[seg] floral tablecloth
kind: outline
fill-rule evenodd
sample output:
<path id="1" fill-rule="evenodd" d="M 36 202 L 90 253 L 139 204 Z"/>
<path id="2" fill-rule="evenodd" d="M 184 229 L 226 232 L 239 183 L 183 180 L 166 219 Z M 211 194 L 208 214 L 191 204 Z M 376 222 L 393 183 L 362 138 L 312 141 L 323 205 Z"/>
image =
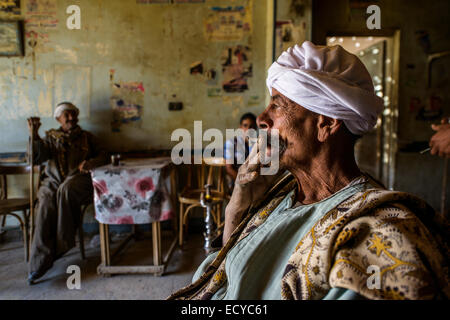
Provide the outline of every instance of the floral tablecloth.
<path id="1" fill-rule="evenodd" d="M 157 221 L 163 221 L 173 218 L 174 213 L 169 191 L 170 189 L 170 158 L 154 158 L 152 159 L 132 159 L 123 161 L 119 166 L 108 165 L 97 168 L 91 172 L 94 190 L 95 216 L 100 223 L 107 224 L 145 224 Z"/>

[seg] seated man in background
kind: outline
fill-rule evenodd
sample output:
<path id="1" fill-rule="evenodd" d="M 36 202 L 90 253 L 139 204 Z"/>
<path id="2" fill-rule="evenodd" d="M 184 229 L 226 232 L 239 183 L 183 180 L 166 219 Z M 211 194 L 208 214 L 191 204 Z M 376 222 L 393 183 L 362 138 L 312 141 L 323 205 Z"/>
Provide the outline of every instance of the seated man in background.
<path id="1" fill-rule="evenodd" d="M 256 117 L 253 113 L 246 113 L 241 117 L 240 122 L 240 127 L 242 135 L 238 135 L 232 139 L 226 141 L 224 148 L 224 157 L 227 161 L 226 167 L 227 179 L 228 190 L 231 192 L 233 190 L 239 167 L 243 164 L 245 160 L 248 156 L 252 147 L 252 145 L 246 132 L 250 129 L 257 130 Z"/>
<path id="2" fill-rule="evenodd" d="M 61 128 L 48 130 L 44 139 L 39 138 L 38 130 L 41 124 L 39 118 L 28 118 L 28 125 L 31 133 L 34 138 L 33 144 L 35 164 L 40 164 L 48 160 L 37 196 L 36 217 L 34 234 L 31 249 L 28 283 L 32 284 L 52 267 L 54 261 L 75 246 L 75 233 L 81 222 L 81 206 L 92 201 L 93 189 L 89 170 L 106 163 L 107 155 L 99 146 L 92 134 L 81 129 L 78 125 L 78 118 L 79 110 L 71 102 L 64 102 L 59 104 L 55 110 L 54 117 L 60 124 Z"/>
<path id="3" fill-rule="evenodd" d="M 266 154 L 277 153 L 279 157 L 279 172 L 275 175 L 262 175 L 259 153 L 264 150 L 261 138 L 239 170 L 234 191 L 226 210 L 223 249 L 208 256 L 195 273 L 192 284 L 171 295 L 169 299 L 425 299 L 449 297 L 448 248 L 434 219 L 437 215 L 425 202 L 410 194 L 386 190 L 374 180 L 360 171 L 355 161 L 354 147 L 358 137 L 372 130 L 383 107 L 383 100 L 375 95 L 371 77 L 359 58 L 338 46 L 316 46 L 309 41 L 285 51 L 269 69 L 267 82 L 272 98 L 267 108 L 258 118 L 258 126 L 269 135 L 277 135 L 279 142 L 279 151 L 270 145 L 266 146 Z"/>

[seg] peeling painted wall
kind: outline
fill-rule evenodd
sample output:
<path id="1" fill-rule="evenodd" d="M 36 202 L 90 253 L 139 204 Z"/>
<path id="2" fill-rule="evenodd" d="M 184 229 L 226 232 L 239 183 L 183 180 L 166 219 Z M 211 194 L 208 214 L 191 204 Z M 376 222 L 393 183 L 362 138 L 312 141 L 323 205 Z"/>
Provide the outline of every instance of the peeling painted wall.
<path id="1" fill-rule="evenodd" d="M 75 99 L 81 110 L 81 126 L 99 136 L 109 149 L 118 151 L 154 149 L 168 149 L 177 143 L 169 141 L 171 132 L 179 127 L 193 130 L 194 120 L 203 120 L 203 130 L 214 127 L 223 130 L 236 127 L 242 114 L 249 111 L 259 114 L 264 108 L 268 92 L 265 86 L 266 73 L 272 48 L 267 32 L 270 22 L 271 0 L 211 0 L 198 4 L 138 4 L 136 0 L 81 0 L 75 1 L 57 0 L 52 23 L 45 27 L 33 28 L 29 22 L 25 24 L 26 57 L 0 58 L 0 152 L 25 151 L 27 136 L 26 118 L 30 116 L 41 116 L 43 124 L 40 133 L 58 125 L 52 117 L 55 104 L 63 100 Z M 208 98 L 205 75 L 190 75 L 190 65 L 196 61 L 202 61 L 205 69 L 214 68 L 218 71 L 219 86 L 222 80 L 220 57 L 225 48 L 239 44 L 249 45 L 252 50 L 253 76 L 248 79 L 249 90 L 242 93 L 223 93 L 221 97 Z M 252 5 L 252 30 L 239 41 L 207 41 L 204 32 L 204 21 L 213 6 L 241 6 Z M 120 133 L 111 131 L 112 111 L 110 103 L 111 93 L 111 69 L 114 82 L 142 82 L 145 90 L 142 120 L 132 125 L 122 126 Z M 66 26 L 66 7 L 75 3 L 81 7 L 81 30 L 69 30 Z M 171 100 L 185 103 L 182 111 L 168 111 L 168 104 Z M 28 19 L 29 0 L 22 0 L 21 19 Z M 33 51 L 30 41 L 37 34 L 37 42 Z"/>

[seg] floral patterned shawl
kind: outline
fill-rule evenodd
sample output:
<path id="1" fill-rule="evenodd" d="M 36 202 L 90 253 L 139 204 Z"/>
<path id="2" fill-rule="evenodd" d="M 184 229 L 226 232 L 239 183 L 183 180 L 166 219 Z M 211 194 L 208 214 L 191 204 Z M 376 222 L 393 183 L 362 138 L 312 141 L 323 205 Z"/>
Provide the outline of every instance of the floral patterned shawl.
<path id="1" fill-rule="evenodd" d="M 448 225 L 442 229 L 442 223 L 435 223 L 440 215 L 419 198 L 403 192 L 388 191 L 381 188 L 374 188 L 355 194 L 324 215 L 298 243 L 286 266 L 281 285 L 283 299 L 322 299 L 331 288 L 338 287 L 352 290 L 369 299 L 425 299 L 450 298 L 448 252 Z M 253 230 L 262 224 L 288 193 L 298 186 L 292 175 L 288 175 L 279 182 L 259 205 L 251 209 L 205 272 L 196 282 L 172 294 L 168 299 L 210 299 L 214 294 L 226 281 L 225 266 L 227 252 Z M 376 275 L 380 281 L 374 282 Z"/>

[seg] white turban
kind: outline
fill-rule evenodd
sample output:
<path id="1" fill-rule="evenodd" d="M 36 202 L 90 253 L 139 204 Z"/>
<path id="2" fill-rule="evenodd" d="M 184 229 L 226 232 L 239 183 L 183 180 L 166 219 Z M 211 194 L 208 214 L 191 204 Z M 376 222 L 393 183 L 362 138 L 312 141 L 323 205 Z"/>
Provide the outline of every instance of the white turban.
<path id="1" fill-rule="evenodd" d="M 76 106 L 71 103 L 60 103 L 56 108 L 54 112 L 54 118 L 56 119 L 60 117 L 64 111 L 69 110 L 75 111 L 77 115 L 79 114 L 79 110 Z"/>
<path id="2" fill-rule="evenodd" d="M 377 122 L 377 116 L 383 109 L 383 100 L 375 94 L 371 77 L 364 65 L 356 56 L 346 51 L 340 46 L 316 46 L 307 40 L 300 46 L 296 45 L 283 53 L 272 65 L 268 71 L 267 85 L 271 94 L 273 87 L 286 97 L 310 111 L 336 119 L 342 120 L 352 134 L 360 135 L 371 130 Z"/>

